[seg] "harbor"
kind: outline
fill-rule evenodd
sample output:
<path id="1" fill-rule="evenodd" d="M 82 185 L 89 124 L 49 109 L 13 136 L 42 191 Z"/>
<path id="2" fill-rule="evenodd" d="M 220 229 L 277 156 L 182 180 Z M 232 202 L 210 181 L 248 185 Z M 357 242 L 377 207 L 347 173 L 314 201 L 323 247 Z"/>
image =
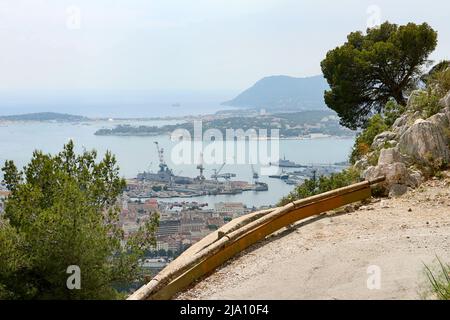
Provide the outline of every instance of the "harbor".
<path id="1" fill-rule="evenodd" d="M 228 196 L 239 195 L 248 192 L 265 192 L 269 191 L 269 183 L 261 181 L 260 175 L 253 165 L 247 165 L 251 171 L 252 181 L 240 180 L 236 173 L 226 171 L 227 167 L 226 162 L 217 168 L 211 169 L 212 173 L 210 176 L 206 176 L 202 158 L 196 168 L 198 175 L 194 177 L 183 176 L 179 174 L 175 174 L 172 168 L 169 167 L 165 160 L 164 149 L 160 146 L 159 142 L 155 141 L 156 151 L 158 156 L 159 168 L 158 172 L 146 171 L 138 173 L 136 177 L 131 179 L 127 179 L 126 193 L 129 198 L 139 200 L 143 200 L 151 198 L 167 199 L 180 198 L 178 199 L 211 196 Z M 307 179 L 314 179 L 319 176 L 328 175 L 339 172 L 348 167 L 347 163 L 303 165 L 284 158 L 275 163 L 271 164 L 279 174 L 268 176 L 269 180 L 273 179 L 277 179 L 288 185 L 296 186 L 302 183 Z"/>
<path id="2" fill-rule="evenodd" d="M 173 163 L 171 154 L 177 142 L 171 141 L 169 136 L 147 137 L 131 137 L 97 136 L 93 133 L 106 126 L 113 127 L 114 123 L 98 121 L 87 125 L 69 123 L 63 124 L 42 122 L 24 123 L 16 123 L 0 128 L 0 132 L 4 138 L 0 143 L 0 149 L 4 151 L 0 157 L 3 161 L 14 160 L 19 168 L 27 163 L 36 148 L 46 153 L 57 153 L 62 145 L 70 138 L 76 142 L 78 152 L 95 149 L 101 157 L 109 150 L 113 152 L 120 166 L 120 174 L 129 183 L 130 195 L 147 198 L 156 197 L 172 202 L 195 201 L 209 204 L 210 209 L 219 202 L 239 202 L 251 207 L 271 206 L 293 190 L 302 179 L 313 176 L 308 172 L 313 167 L 322 167 L 329 171 L 334 171 L 333 164 L 345 160 L 355 140 L 344 138 L 332 138 L 297 140 L 279 140 L 279 156 L 305 166 L 308 168 L 280 168 L 278 175 L 284 170 L 291 176 L 288 180 L 275 179 L 262 174 L 264 167 L 259 164 L 252 165 L 259 176 L 257 182 L 267 183 L 268 191 L 244 191 L 233 194 L 225 189 L 227 182 L 224 178 L 218 178 L 219 184 L 224 192 L 216 192 L 210 189 L 178 192 L 162 190 L 155 192 L 150 186 L 139 186 L 139 184 L 150 184 L 150 181 L 138 180 L 143 172 L 157 174 L 159 170 L 159 158 L 154 142 L 158 141 L 160 148 L 164 148 L 166 165 L 172 170 L 174 176 L 189 178 L 188 180 L 194 180 L 200 173 L 197 167 L 198 163 L 184 164 Z M 244 189 L 250 189 L 255 184 L 254 175 L 251 164 L 239 164 L 228 162 L 219 174 L 231 173 L 236 176 L 229 179 L 232 187 Z M 205 161 L 203 174 L 208 181 L 204 184 L 217 187 L 215 179 L 210 177 L 223 165 L 224 160 L 214 164 Z M 167 182 L 151 182 L 156 191 L 162 186 L 171 189 Z M 172 188 L 186 188 L 178 180 L 172 182 Z M 148 121 L 146 125 L 161 125 L 161 121 Z M 130 191 L 136 186 L 147 192 Z M 199 187 L 194 183 L 186 189 Z M 142 122 L 128 122 L 132 125 L 138 125 Z M 304 171 L 304 177 L 298 172 Z"/>
<path id="3" fill-rule="evenodd" d="M 214 195 L 234 195 L 252 191 L 255 192 L 263 192 L 269 190 L 268 184 L 258 180 L 259 176 L 252 166 L 253 178 L 253 182 L 231 180 L 237 176 L 236 173 L 224 172 L 225 163 L 218 168 L 213 170 L 213 174 L 208 178 L 204 175 L 205 169 L 202 161 L 197 165 L 198 175 L 195 177 L 187 177 L 174 174 L 172 169 L 166 163 L 164 157 L 164 149 L 160 147 L 158 142 L 153 142 L 155 143 L 159 161 L 159 171 L 155 173 L 151 172 L 143 172 L 138 174 L 136 178 L 127 180 L 127 187 L 126 192 L 130 198 L 144 199 L 149 198 L 187 198 Z"/>

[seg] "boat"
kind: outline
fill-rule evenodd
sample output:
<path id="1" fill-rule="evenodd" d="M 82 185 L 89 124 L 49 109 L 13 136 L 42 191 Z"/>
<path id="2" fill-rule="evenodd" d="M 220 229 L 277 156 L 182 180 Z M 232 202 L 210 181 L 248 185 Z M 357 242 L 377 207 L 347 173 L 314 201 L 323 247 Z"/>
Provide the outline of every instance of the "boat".
<path id="1" fill-rule="evenodd" d="M 268 189 L 268 184 L 261 182 L 256 182 L 255 184 L 255 188 L 254 190 L 259 192 L 262 191 L 268 191 L 269 187 Z"/>
<path id="2" fill-rule="evenodd" d="M 270 163 L 271 166 L 277 166 L 283 168 L 305 168 L 308 166 L 301 165 L 289 160 L 286 160 L 285 156 L 284 158 L 275 163 Z"/>
<path id="3" fill-rule="evenodd" d="M 289 175 L 285 173 L 283 173 L 279 175 L 270 175 L 269 178 L 278 179 L 284 180 L 288 180 L 289 179 Z"/>

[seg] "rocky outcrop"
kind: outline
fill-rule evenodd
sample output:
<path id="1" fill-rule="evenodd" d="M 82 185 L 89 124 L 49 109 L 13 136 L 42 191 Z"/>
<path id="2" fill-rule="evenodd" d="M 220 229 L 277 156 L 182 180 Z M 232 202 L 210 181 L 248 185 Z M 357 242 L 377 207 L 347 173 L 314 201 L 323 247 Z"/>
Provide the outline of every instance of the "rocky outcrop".
<path id="1" fill-rule="evenodd" d="M 400 153 L 397 148 L 390 148 L 388 149 L 382 149 L 380 152 L 379 160 L 378 161 L 378 165 L 385 165 L 394 163 L 398 162 L 402 162 L 403 157 Z"/>
<path id="2" fill-rule="evenodd" d="M 379 165 L 369 167 L 363 174 L 363 178 L 367 180 L 374 180 L 376 177 L 385 176 L 386 180 L 380 185 L 382 191 L 385 195 L 394 196 L 399 196 L 407 192 L 408 187 L 415 188 L 419 186 L 422 182 L 422 176 L 419 172 L 407 167 L 405 163 L 396 161 L 395 156 L 396 152 L 387 152 L 385 157 L 380 157 Z M 398 187 L 403 186 L 405 187 Z"/>
<path id="3" fill-rule="evenodd" d="M 397 133 L 389 131 L 386 131 L 376 136 L 372 145 L 372 149 L 378 149 L 384 147 L 387 143 L 391 146 L 397 144 L 396 137 L 397 139 Z"/>
<path id="4" fill-rule="evenodd" d="M 441 98 L 440 104 L 446 108 L 450 108 L 450 91 L 442 100 Z"/>
<path id="5" fill-rule="evenodd" d="M 429 166 L 433 166 L 437 163 L 450 163 L 450 155 L 449 140 L 445 132 L 445 128 L 448 128 L 448 119 L 444 126 L 430 120 L 423 120 L 419 119 L 400 137 L 398 147 L 400 152 L 413 158 L 417 162 L 423 165 Z M 442 117 L 435 117 L 441 119 Z"/>
<path id="6" fill-rule="evenodd" d="M 382 186 L 389 188 L 392 184 L 406 184 L 407 168 L 405 164 L 400 162 L 390 164 L 380 164 L 376 166 L 372 166 L 367 169 L 364 173 L 364 178 L 367 180 L 372 180 L 378 177 L 382 176 L 386 176 L 386 179 Z"/>
<path id="7" fill-rule="evenodd" d="M 367 157 L 360 160 L 354 165 L 363 169 L 362 177 L 369 180 L 382 175 L 386 176 L 386 180 L 382 186 L 382 191 L 391 197 L 395 197 L 404 194 L 408 188 L 417 188 L 424 180 L 423 172 L 419 171 L 414 167 L 433 168 L 450 163 L 450 91 L 440 102 L 443 108 L 440 112 L 427 119 L 422 119 L 415 102 L 420 92 L 415 92 L 410 97 L 405 113 L 396 120 L 391 129 L 376 136 L 372 145 L 372 150 L 378 150 L 379 156 L 377 165 L 368 167 Z"/>

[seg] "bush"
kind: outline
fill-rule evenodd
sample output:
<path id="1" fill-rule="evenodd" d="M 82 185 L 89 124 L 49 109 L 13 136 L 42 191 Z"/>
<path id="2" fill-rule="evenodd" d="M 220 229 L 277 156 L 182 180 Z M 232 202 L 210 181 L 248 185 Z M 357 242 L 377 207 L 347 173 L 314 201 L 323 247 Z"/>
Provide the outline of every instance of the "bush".
<path id="1" fill-rule="evenodd" d="M 377 114 L 370 119 L 368 124 L 366 128 L 357 136 L 356 141 L 351 153 L 350 158 L 350 163 L 354 164 L 358 160 L 363 156 L 367 154 L 371 151 L 371 146 L 376 136 L 381 133 L 390 129 L 381 115 Z"/>
<path id="2" fill-rule="evenodd" d="M 124 297 L 124 293 L 118 290 L 136 281 L 142 281 L 145 272 L 140 262 L 145 251 L 155 246 L 156 242 L 155 234 L 159 219 L 156 215 L 150 219 L 133 234 L 126 238 L 119 222 L 119 209 L 117 199 L 125 187 L 125 182 L 120 176 L 114 155 L 108 151 L 101 161 L 97 161 L 97 151 L 85 151 L 80 155 L 76 155 L 74 143 L 70 141 L 59 154 L 53 155 L 35 151 L 30 162 L 19 172 L 13 161 L 6 161 L 3 171 L 5 184 L 11 193 L 5 203 L 5 210 L 0 219 L 0 299 L 48 299 L 52 300 L 67 299 L 115 299 Z M 82 278 L 81 290 L 70 290 L 66 283 L 69 276 L 66 272 L 67 268 L 74 265 L 80 267 Z"/>
<path id="3" fill-rule="evenodd" d="M 450 72 L 449 61 L 444 61 L 437 65 L 438 66 L 435 71 L 431 73 L 427 82 L 427 87 L 432 89 L 438 96 L 442 97 L 447 94 L 450 90 Z"/>
<path id="4" fill-rule="evenodd" d="M 444 68 L 442 67 L 429 74 L 426 83 L 427 85 L 426 90 L 420 91 L 417 94 L 414 98 L 413 104 L 413 111 L 421 111 L 423 118 L 428 118 L 439 112 L 442 108 L 439 102 L 450 90 L 450 68 Z"/>
<path id="5" fill-rule="evenodd" d="M 398 117 L 399 118 L 405 111 L 406 107 L 399 104 L 394 100 L 390 100 L 386 105 L 385 107 L 384 116 L 384 120 L 387 126 L 391 127 L 394 123 Z"/>
<path id="6" fill-rule="evenodd" d="M 339 173 L 333 174 L 329 176 L 322 176 L 317 179 L 308 179 L 287 196 L 282 199 L 279 203 L 280 206 L 282 206 L 297 200 L 303 199 L 312 196 L 326 192 L 340 188 L 350 185 L 354 183 L 359 182 L 360 178 L 360 172 L 352 167 Z"/>
<path id="7" fill-rule="evenodd" d="M 425 119 L 430 117 L 439 112 L 443 108 L 439 103 L 439 101 L 442 96 L 436 94 L 434 90 L 429 86 L 426 91 L 419 91 L 415 96 L 412 104 L 413 108 L 412 111 L 419 111 Z"/>
<path id="8" fill-rule="evenodd" d="M 443 300 L 450 300 L 450 265 L 445 265 L 439 258 L 438 260 L 439 264 L 436 271 L 434 271 L 429 267 L 425 265 L 425 271 L 431 287 L 432 292 L 436 295 L 438 299 Z"/>

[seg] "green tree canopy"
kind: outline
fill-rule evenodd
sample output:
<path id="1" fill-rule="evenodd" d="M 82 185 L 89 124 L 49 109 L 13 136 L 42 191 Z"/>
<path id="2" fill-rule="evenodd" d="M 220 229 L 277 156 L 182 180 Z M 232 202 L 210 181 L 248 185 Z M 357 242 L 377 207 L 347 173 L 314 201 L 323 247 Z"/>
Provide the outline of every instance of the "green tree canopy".
<path id="1" fill-rule="evenodd" d="M 386 103 L 393 97 L 399 105 L 405 105 L 407 92 L 413 88 L 422 74 L 422 68 L 428 61 L 428 57 L 437 45 L 437 33 L 426 23 L 419 25 L 412 23 L 402 26 L 386 22 L 377 28 L 368 29 L 366 35 L 359 31 L 349 34 L 345 44 L 328 52 L 325 59 L 321 62 L 322 71 L 330 86 L 330 90 L 325 92 L 325 102 L 329 107 L 337 112 L 341 119 L 341 124 L 352 129 L 365 126 L 371 115 L 382 112 Z"/>
<path id="2" fill-rule="evenodd" d="M 69 142 L 60 153 L 54 156 L 35 151 L 29 164 L 24 167 L 23 172 L 19 172 L 12 161 L 6 161 L 4 168 L 4 181 L 11 192 L 6 202 L 4 217 L 0 217 L 0 298 L 13 299 L 106 299 L 117 298 L 121 296 L 116 289 L 139 279 L 143 275 L 139 260 L 144 252 L 155 244 L 154 235 L 158 220 L 156 215 L 128 239 L 124 239 L 124 234 L 119 224 L 119 209 L 117 205 L 117 199 L 125 186 L 125 182 L 119 175 L 119 169 L 114 156 L 108 152 L 101 161 L 96 162 L 97 155 L 95 151 L 86 151 L 79 155 L 75 155 L 73 142 Z M 66 283 L 68 277 L 67 268 L 73 265 L 79 266 L 81 273 L 81 290 L 68 290 Z"/>

